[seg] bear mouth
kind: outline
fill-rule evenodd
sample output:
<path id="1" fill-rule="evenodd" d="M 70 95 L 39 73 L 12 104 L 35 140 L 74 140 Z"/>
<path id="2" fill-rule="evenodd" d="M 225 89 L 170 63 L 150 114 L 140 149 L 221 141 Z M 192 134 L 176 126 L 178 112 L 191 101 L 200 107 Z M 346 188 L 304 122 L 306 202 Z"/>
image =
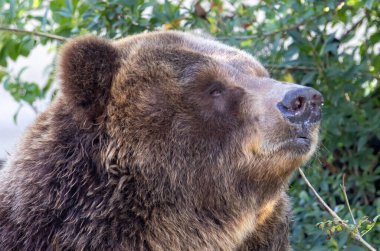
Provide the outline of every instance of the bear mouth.
<path id="1" fill-rule="evenodd" d="M 280 149 L 284 151 L 290 152 L 298 154 L 307 154 L 311 149 L 312 144 L 312 140 L 310 138 L 303 136 L 299 136 L 291 138 L 290 138 L 281 143 L 281 145 Z"/>
<path id="2" fill-rule="evenodd" d="M 312 147 L 313 142 L 309 137 L 303 136 L 297 136 L 295 137 L 289 138 L 283 141 L 278 145 L 277 150 L 281 151 L 298 155 L 304 155 L 309 153 Z"/>

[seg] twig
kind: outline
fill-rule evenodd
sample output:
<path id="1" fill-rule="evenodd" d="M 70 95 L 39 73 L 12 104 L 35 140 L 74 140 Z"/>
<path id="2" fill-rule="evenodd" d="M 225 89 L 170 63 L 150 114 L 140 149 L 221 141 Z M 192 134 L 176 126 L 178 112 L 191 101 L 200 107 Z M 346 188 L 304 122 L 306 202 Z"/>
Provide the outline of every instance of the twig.
<path id="1" fill-rule="evenodd" d="M 263 64 L 264 67 L 271 69 L 287 70 L 291 70 L 308 71 L 315 71 L 318 70 L 314 67 L 303 66 L 295 65 L 279 65 L 267 64 Z"/>
<path id="2" fill-rule="evenodd" d="M 357 27 L 360 26 L 367 17 L 365 14 L 359 21 L 354 24 L 343 34 L 341 36 L 339 39 L 341 41 L 345 39 L 352 31 L 356 30 Z"/>
<path id="3" fill-rule="evenodd" d="M 353 215 L 350 205 L 347 195 L 345 185 L 345 174 L 344 172 L 342 179 L 342 184 L 340 185 L 343 192 L 344 197 L 345 201 L 350 213 L 352 219 L 354 224 L 356 225 L 356 221 Z"/>
<path id="4" fill-rule="evenodd" d="M 25 30 L 23 29 L 13 28 L 4 26 L 0 26 L 0 30 L 8 32 L 19 33 L 23 34 L 27 34 L 35 36 L 47 38 L 63 42 L 67 41 L 67 38 L 60 36 L 42 32 Z"/>
<path id="5" fill-rule="evenodd" d="M 39 113 L 37 107 L 33 105 L 30 105 L 31 109 L 33 110 L 35 114 L 38 114 Z"/>
<path id="6" fill-rule="evenodd" d="M 311 184 L 305 175 L 301 168 L 299 168 L 299 172 L 307 185 L 311 190 L 317 199 L 320 204 L 325 208 L 327 212 L 345 228 L 350 231 L 351 231 L 350 227 L 334 212 L 320 196 L 318 193 Z M 376 249 L 369 244 L 369 243 L 364 240 L 358 231 L 355 235 L 351 235 L 352 237 L 370 250 L 372 251 L 376 251 Z"/>

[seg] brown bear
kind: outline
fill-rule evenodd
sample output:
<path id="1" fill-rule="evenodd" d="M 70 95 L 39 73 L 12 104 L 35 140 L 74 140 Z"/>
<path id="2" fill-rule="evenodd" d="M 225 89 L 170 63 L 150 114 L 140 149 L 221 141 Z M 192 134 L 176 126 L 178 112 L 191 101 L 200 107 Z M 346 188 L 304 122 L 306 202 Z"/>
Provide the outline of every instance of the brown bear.
<path id="1" fill-rule="evenodd" d="M 68 42 L 61 51 L 58 70 L 61 89 L 51 106 L 39 116 L 23 137 L 17 148 L 0 172 L 0 246 L 2 250 L 272 250 L 289 250 L 288 236 L 290 213 L 289 202 L 286 194 L 287 180 L 292 171 L 308 159 L 316 148 L 320 116 L 321 94 L 314 89 L 273 80 L 261 64 L 248 54 L 204 36 L 174 31 L 144 33 L 116 41 L 110 41 L 93 37 L 82 37 Z"/>

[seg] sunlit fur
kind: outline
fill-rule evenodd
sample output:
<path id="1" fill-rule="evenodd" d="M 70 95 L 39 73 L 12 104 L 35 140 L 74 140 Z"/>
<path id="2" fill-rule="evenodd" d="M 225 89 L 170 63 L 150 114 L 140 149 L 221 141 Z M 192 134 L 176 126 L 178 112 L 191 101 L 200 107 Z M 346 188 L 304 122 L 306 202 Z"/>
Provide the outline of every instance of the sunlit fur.
<path id="1" fill-rule="evenodd" d="M 281 83 L 270 78 L 263 66 L 248 54 L 205 37 L 181 32 L 156 32 L 133 36 L 113 42 L 92 37 L 86 37 L 72 40 L 61 49 L 59 65 L 60 93 L 46 112 L 41 113 L 18 144 L 18 148 L 12 155 L 0 173 L 0 246 L 2 250 L 264 250 L 289 250 L 288 234 L 290 210 L 286 189 L 289 175 L 311 156 L 316 147 L 318 124 L 310 130 L 311 148 L 301 153 L 280 145 L 294 135 L 292 127 L 275 106 L 294 85 Z M 213 85 L 224 91 L 222 96 L 211 97 Z"/>

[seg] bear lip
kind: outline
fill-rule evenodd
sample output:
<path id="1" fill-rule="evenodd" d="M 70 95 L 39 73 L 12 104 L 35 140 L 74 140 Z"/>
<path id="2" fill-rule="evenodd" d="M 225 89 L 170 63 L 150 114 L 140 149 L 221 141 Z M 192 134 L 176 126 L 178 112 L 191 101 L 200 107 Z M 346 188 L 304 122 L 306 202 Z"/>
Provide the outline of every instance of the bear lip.
<path id="1" fill-rule="evenodd" d="M 301 154 L 305 154 L 309 152 L 311 148 L 312 143 L 311 139 L 303 136 L 299 136 L 292 138 L 288 139 L 284 142 L 283 143 L 281 148 L 284 150 L 294 152 Z"/>
<path id="2" fill-rule="evenodd" d="M 299 143 L 306 144 L 310 144 L 311 142 L 311 140 L 310 139 L 306 137 L 300 136 L 301 137 L 296 137 L 296 138 L 289 140 L 292 141 Z"/>

